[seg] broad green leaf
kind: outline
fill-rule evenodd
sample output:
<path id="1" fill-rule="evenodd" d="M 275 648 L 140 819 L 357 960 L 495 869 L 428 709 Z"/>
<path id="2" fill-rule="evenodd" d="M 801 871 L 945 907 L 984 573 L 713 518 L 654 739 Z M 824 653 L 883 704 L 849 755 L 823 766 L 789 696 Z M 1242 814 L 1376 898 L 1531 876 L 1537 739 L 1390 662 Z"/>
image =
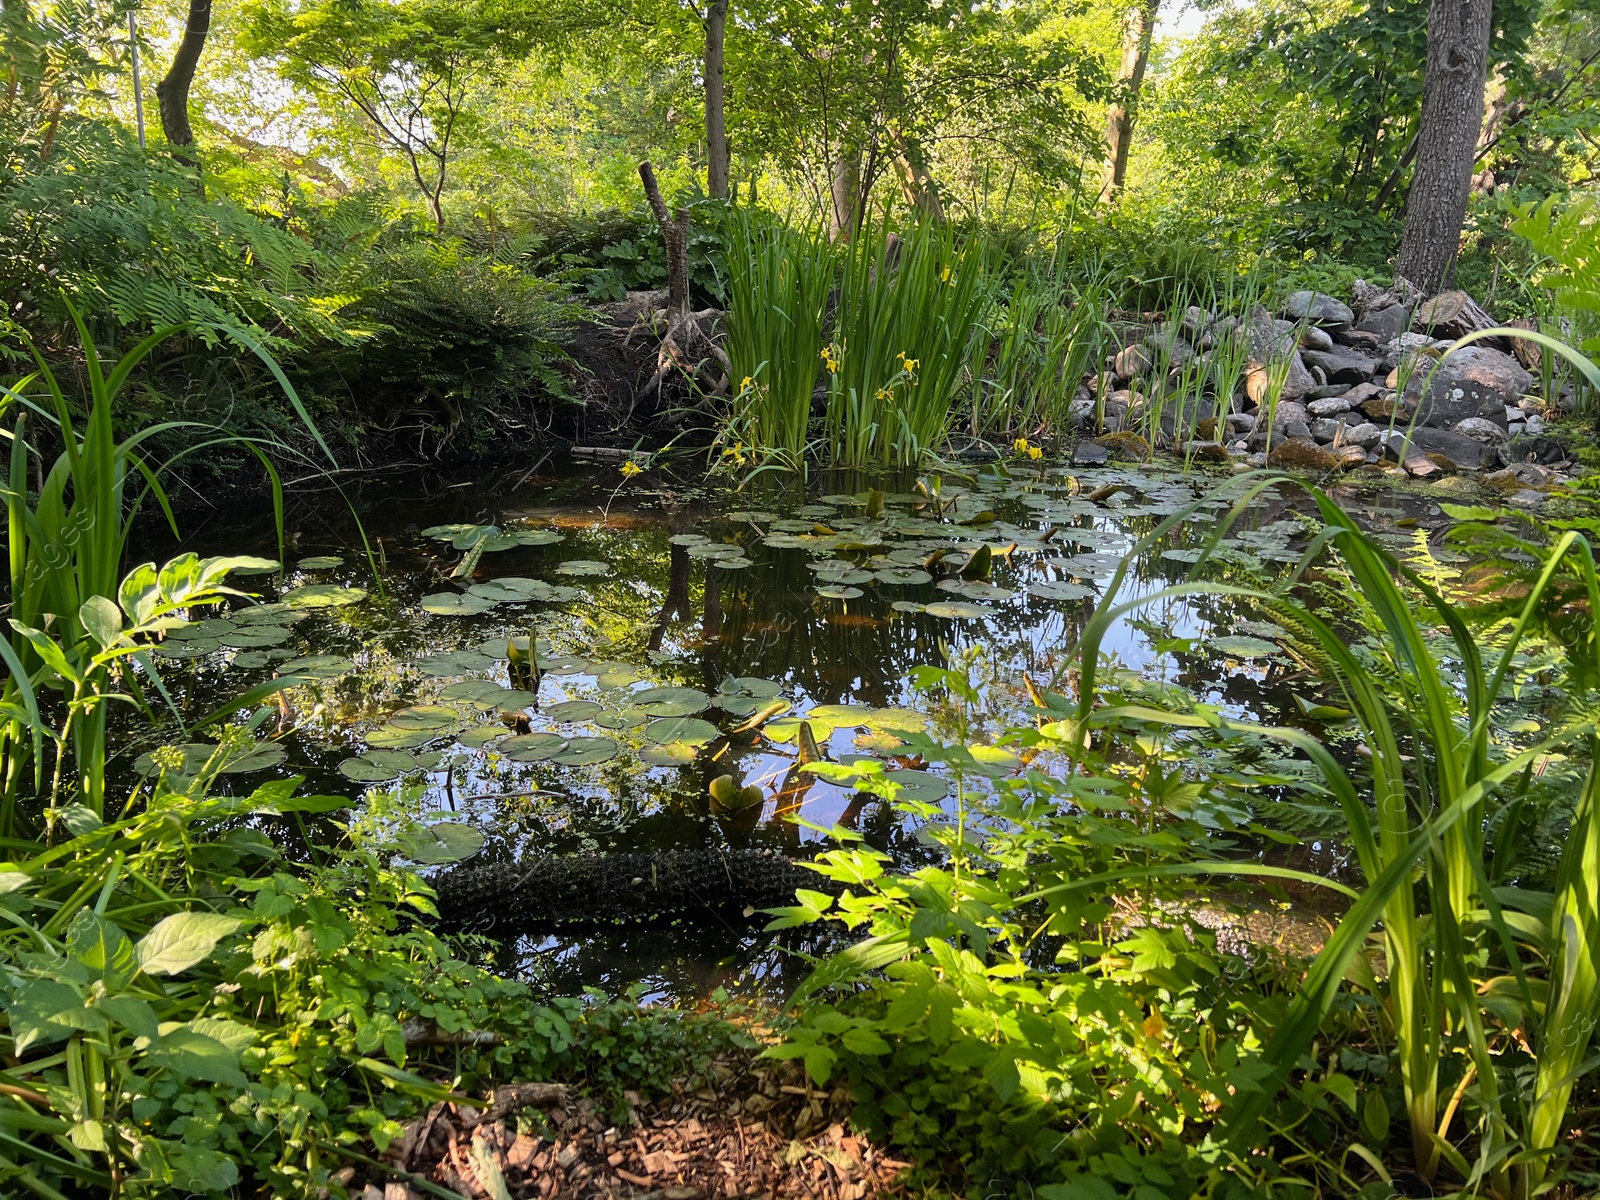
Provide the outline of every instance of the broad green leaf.
<path id="1" fill-rule="evenodd" d="M 149 975 L 175 975 L 187 970 L 208 958 L 221 940 L 238 930 L 242 923 L 237 919 L 213 913 L 194 911 L 170 915 L 157 924 L 136 946 L 136 954 L 141 969 Z"/>

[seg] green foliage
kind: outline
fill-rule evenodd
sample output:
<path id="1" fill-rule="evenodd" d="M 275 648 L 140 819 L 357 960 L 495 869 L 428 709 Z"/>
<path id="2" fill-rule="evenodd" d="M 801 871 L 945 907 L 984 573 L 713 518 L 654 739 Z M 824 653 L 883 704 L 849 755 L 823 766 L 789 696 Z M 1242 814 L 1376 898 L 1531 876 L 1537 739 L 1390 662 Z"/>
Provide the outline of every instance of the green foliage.
<path id="1" fill-rule="evenodd" d="M 622 300 L 628 291 L 666 289 L 668 276 L 665 246 L 654 217 L 644 209 L 628 213 L 612 210 L 591 215 L 580 213 L 532 213 L 515 215 L 506 228 L 525 248 L 517 258 L 529 272 L 566 281 L 586 298 L 596 302 Z M 724 231 L 737 229 L 722 204 L 690 201 L 689 264 L 693 300 L 719 305 L 728 300 Z M 463 235 L 480 250 L 495 252 L 507 232 L 485 220 Z"/>

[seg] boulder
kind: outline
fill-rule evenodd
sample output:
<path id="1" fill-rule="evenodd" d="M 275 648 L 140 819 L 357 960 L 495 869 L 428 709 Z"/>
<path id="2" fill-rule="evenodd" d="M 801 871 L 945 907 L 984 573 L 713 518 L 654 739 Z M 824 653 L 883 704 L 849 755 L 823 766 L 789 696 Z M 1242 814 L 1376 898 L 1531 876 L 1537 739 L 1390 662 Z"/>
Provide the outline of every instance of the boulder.
<path id="1" fill-rule="evenodd" d="M 1076 466 L 1095 466 L 1104 464 L 1110 459 L 1110 453 L 1108 449 L 1091 441 L 1080 441 L 1075 447 L 1071 463 Z"/>
<path id="2" fill-rule="evenodd" d="M 1360 423 L 1359 418 L 1327 417 L 1314 419 L 1310 424 L 1311 435 L 1318 443 L 1327 443 L 1342 439 L 1342 430 Z"/>
<path id="3" fill-rule="evenodd" d="M 1198 306 L 1191 305 L 1186 308 L 1181 325 L 1181 329 L 1183 336 L 1192 342 L 1198 342 L 1202 334 L 1206 332 L 1211 323 L 1211 315 Z"/>
<path id="4" fill-rule="evenodd" d="M 1358 408 L 1370 420 L 1381 422 L 1397 422 L 1402 424 L 1409 423 L 1411 419 L 1411 409 L 1392 395 L 1380 395 L 1364 401 Z"/>
<path id="5" fill-rule="evenodd" d="M 1376 351 L 1381 345 L 1383 341 L 1376 333 L 1351 328 L 1334 331 L 1333 339 L 1336 344 L 1346 345 L 1368 352 Z"/>
<path id="6" fill-rule="evenodd" d="M 1358 407 L 1366 401 L 1381 395 L 1383 389 L 1373 382 L 1363 382 L 1343 393 L 1343 397 L 1350 402 L 1352 407 Z"/>
<path id="7" fill-rule="evenodd" d="M 1347 444 L 1358 446 L 1369 450 L 1378 446 L 1382 439 L 1382 431 L 1379 426 L 1369 421 L 1346 427 L 1342 440 Z"/>
<path id="8" fill-rule="evenodd" d="M 1307 326 L 1300 332 L 1299 343 L 1303 350 L 1331 351 L 1335 345 L 1333 339 L 1327 331 L 1317 326 Z"/>
<path id="9" fill-rule="evenodd" d="M 1226 420 L 1229 430 L 1237 434 L 1250 432 L 1256 426 L 1257 418 L 1254 414 L 1237 412 L 1228 414 Z"/>
<path id="10" fill-rule="evenodd" d="M 1113 365 L 1114 374 L 1121 379 L 1132 380 L 1141 378 L 1151 370 L 1155 363 L 1154 354 L 1143 344 L 1134 344 L 1125 348 L 1116 355 Z"/>
<path id="11" fill-rule="evenodd" d="M 1505 428 L 1493 422 L 1477 417 L 1470 417 L 1453 426 L 1452 432 L 1474 439 L 1488 445 L 1497 445 L 1506 441 L 1508 436 Z"/>
<path id="12" fill-rule="evenodd" d="M 1300 355 L 1309 367 L 1322 369 L 1329 382 L 1342 382 L 1353 384 L 1369 382 L 1378 365 L 1377 361 L 1351 349 L 1341 348 L 1323 351 L 1306 349 Z"/>
<path id="13" fill-rule="evenodd" d="M 1410 431 L 1396 430 L 1385 437 L 1383 443 L 1386 455 L 1409 466 L 1409 459 L 1416 454 L 1425 455 L 1446 469 L 1473 471 L 1492 470 L 1501 463 L 1498 450 L 1472 438 L 1443 429 L 1423 426 Z"/>
<path id="14" fill-rule="evenodd" d="M 1285 316 L 1296 321 L 1305 321 L 1320 325 L 1349 325 L 1354 319 L 1354 314 L 1349 307 L 1332 297 L 1322 293 L 1307 290 L 1293 293 L 1285 301 L 1283 311 Z"/>
<path id="15" fill-rule="evenodd" d="M 1417 370 L 1408 381 L 1405 399 L 1416 407 L 1422 424 L 1448 429 L 1469 418 L 1481 417 L 1502 427 L 1506 424 L 1505 407 L 1518 401 L 1533 385 L 1533 377 L 1509 354 L 1486 347 L 1471 345 L 1442 359 L 1436 370 Z"/>
<path id="16" fill-rule="evenodd" d="M 1251 310 L 1247 330 L 1250 360 L 1246 383 L 1247 394 L 1259 404 L 1270 395 L 1274 373 L 1283 373 L 1284 381 L 1280 398 L 1294 400 L 1304 396 L 1318 385 L 1301 359 L 1293 332 L 1282 330 L 1263 306 L 1257 306 Z"/>
<path id="17" fill-rule="evenodd" d="M 1410 328 L 1414 309 L 1397 304 L 1392 304 L 1368 312 L 1354 327 L 1356 331 L 1375 335 L 1380 345 L 1391 341 Z"/>
<path id="18" fill-rule="evenodd" d="M 1266 465 L 1276 468 L 1326 472 L 1340 468 L 1340 456 L 1319 446 L 1308 439 L 1296 439 L 1281 442 L 1274 446 L 1266 458 Z"/>
<path id="19" fill-rule="evenodd" d="M 1196 441 L 1188 443 L 1185 449 L 1186 455 L 1193 460 L 1226 463 L 1231 461 L 1231 457 L 1225 445 L 1215 441 Z"/>
<path id="20" fill-rule="evenodd" d="M 1321 398 L 1311 401 L 1307 406 L 1309 414 L 1314 418 L 1323 418 L 1334 417 L 1352 410 L 1355 406 L 1347 397 L 1343 396 Z"/>

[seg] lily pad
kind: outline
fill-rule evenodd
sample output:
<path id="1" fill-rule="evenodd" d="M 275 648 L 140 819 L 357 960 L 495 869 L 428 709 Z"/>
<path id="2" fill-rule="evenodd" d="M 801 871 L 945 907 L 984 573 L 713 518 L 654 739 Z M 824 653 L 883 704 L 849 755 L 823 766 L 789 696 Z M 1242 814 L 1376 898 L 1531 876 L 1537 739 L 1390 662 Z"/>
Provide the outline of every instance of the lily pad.
<path id="1" fill-rule="evenodd" d="M 485 841 L 483 834 L 473 826 L 457 822 L 445 822 L 406 832 L 397 842 L 397 848 L 408 858 L 425 865 L 441 865 L 461 861 L 480 851 Z"/>
<path id="2" fill-rule="evenodd" d="M 237 625 L 244 626 L 254 624 L 287 625 L 306 619 L 307 613 L 291 609 L 288 605 L 281 603 L 268 603 L 255 605 L 237 610 L 230 615 L 230 620 Z"/>
<path id="3" fill-rule="evenodd" d="M 746 568 L 753 565 L 753 560 L 742 555 L 720 557 L 709 560 L 708 565 L 725 570 L 733 570 Z"/>
<path id="4" fill-rule="evenodd" d="M 249 650 L 235 654 L 231 660 L 232 666 L 248 669 L 254 669 L 266 666 L 272 661 L 271 655 L 257 650 Z"/>
<path id="5" fill-rule="evenodd" d="M 949 619 L 979 619 L 992 615 L 992 611 L 984 606 L 963 601 L 940 601 L 927 605 L 923 611 L 932 616 Z"/>
<path id="6" fill-rule="evenodd" d="M 471 585 L 466 594 L 495 603 L 524 603 L 540 597 L 548 586 L 541 581 L 520 577 L 505 577 Z"/>
<path id="7" fill-rule="evenodd" d="M 924 803 L 934 803 L 944 798 L 949 792 L 949 782 L 946 778 L 925 771 L 909 770 L 893 770 L 885 772 L 884 778 L 899 785 L 901 798 Z"/>
<path id="8" fill-rule="evenodd" d="M 603 688 L 613 688 L 624 687 L 642 678 L 641 671 L 633 665 L 619 662 L 594 663 L 593 670 L 596 675 L 598 684 Z"/>
<path id="9" fill-rule="evenodd" d="M 812 736 L 820 743 L 830 737 L 835 727 L 826 722 L 808 715 L 803 717 L 784 717 L 772 721 L 763 726 L 761 732 L 770 740 L 782 743 L 788 743 L 796 740 L 802 723 L 811 724 Z"/>
<path id="10" fill-rule="evenodd" d="M 582 766 L 597 765 L 615 758 L 619 752 L 619 746 L 613 739 L 606 737 L 575 737 L 570 740 L 566 749 L 552 758 L 553 763 L 566 766 Z"/>
<path id="11" fill-rule="evenodd" d="M 405 728 L 389 725 L 384 725 L 370 732 L 364 738 L 369 747 L 395 749 L 402 749 L 418 747 L 436 739 L 441 735 L 439 731 L 423 729 Z"/>
<path id="12" fill-rule="evenodd" d="M 688 764 L 696 758 L 698 751 L 696 747 L 680 743 L 656 744 L 648 745 L 642 748 L 639 755 L 641 761 L 650 766 L 679 766 Z"/>
<path id="13" fill-rule="evenodd" d="M 552 720 L 565 723 L 586 722 L 598 716 L 604 711 L 601 705 L 592 701 L 578 699 L 553 704 L 543 711 Z"/>
<path id="14" fill-rule="evenodd" d="M 1278 653 L 1281 649 L 1278 645 L 1264 639 L 1247 636 L 1235 635 L 1212 639 L 1204 644 L 1225 655 L 1248 658 L 1265 657 Z"/>
<path id="15" fill-rule="evenodd" d="M 733 677 L 722 680 L 719 689 L 720 693 L 727 696 L 740 695 L 763 699 L 775 697 L 782 692 L 782 684 L 777 681 L 755 677 Z"/>
<path id="16" fill-rule="evenodd" d="M 296 675 L 314 678 L 335 678 L 355 670 L 355 664 L 351 659 L 332 655 L 313 655 L 288 660 L 282 663 L 278 672 L 283 675 Z"/>
<path id="17" fill-rule="evenodd" d="M 860 588 L 851 586 L 840 586 L 827 585 L 815 587 L 816 593 L 823 597 L 832 599 L 847 600 L 858 598 L 864 594 Z"/>
<path id="18" fill-rule="evenodd" d="M 508 645 L 513 643 L 520 653 L 527 654 L 530 639 L 525 635 L 512 635 L 503 633 L 478 644 L 472 649 L 477 653 L 498 661 L 502 661 L 508 659 Z M 538 638 L 536 644 L 537 655 L 541 663 L 553 655 L 553 646 L 546 638 Z"/>
<path id="19" fill-rule="evenodd" d="M 176 773 L 185 776 L 194 776 L 203 771 L 218 747 L 212 743 L 190 743 L 179 747 L 183 753 L 183 762 Z M 134 769 L 142 775 L 156 771 L 152 753 L 143 753 L 134 760 Z"/>
<path id="20" fill-rule="evenodd" d="M 556 544 L 565 541 L 565 535 L 554 530 L 540 529 L 515 531 L 513 535 L 518 545 L 525 546 L 542 546 Z"/>
<path id="21" fill-rule="evenodd" d="M 297 569 L 304 570 L 315 570 L 334 569 L 344 565 L 345 561 L 341 556 L 312 556 L 301 559 L 297 564 Z"/>
<path id="22" fill-rule="evenodd" d="M 602 728 L 614 730 L 624 730 L 634 728 L 646 723 L 650 718 L 643 712 L 635 708 L 626 708 L 604 712 L 594 719 L 594 724 Z"/>
<path id="23" fill-rule="evenodd" d="M 382 783 L 396 778 L 403 773 L 403 768 L 396 768 L 367 756 L 346 758 L 338 764 L 338 769 L 341 774 L 355 782 L 368 783 Z"/>
<path id="24" fill-rule="evenodd" d="M 474 671 L 490 670 L 495 664 L 495 659 L 471 651 L 457 650 L 427 656 L 418 660 L 415 665 L 423 674 L 440 678 L 464 674 Z"/>
<path id="25" fill-rule="evenodd" d="M 874 710 L 868 706 L 847 704 L 816 705 L 805 715 L 805 719 L 823 722 L 834 728 L 844 728 L 866 725 L 873 714 Z"/>
<path id="26" fill-rule="evenodd" d="M 253 649 L 278 645 L 288 640 L 290 633 L 288 629 L 271 625 L 253 625 L 236 629 L 222 636 L 219 640 L 224 647 L 239 649 Z"/>
<path id="27" fill-rule="evenodd" d="M 683 717 L 692 716 L 702 711 L 710 705 L 710 697 L 703 692 L 691 688 L 666 686 L 647 689 L 632 694 L 629 698 L 631 704 L 652 717 Z"/>
<path id="28" fill-rule="evenodd" d="M 509 693 L 508 689 L 493 681 L 487 680 L 464 680 L 447 686 L 441 693 L 441 697 L 446 700 L 466 702 L 480 708 L 492 708 L 498 706 Z"/>
<path id="29" fill-rule="evenodd" d="M 213 639 L 196 639 L 185 641 L 170 641 L 164 642 L 155 648 L 155 654 L 160 657 L 170 659 L 186 659 L 203 657 L 220 649 L 221 643 Z"/>
<path id="30" fill-rule="evenodd" d="M 545 761 L 564 751 L 568 743 L 566 738 L 548 731 L 541 731 L 510 738 L 500 746 L 499 751 L 514 761 L 525 762 Z"/>
<path id="31" fill-rule="evenodd" d="M 649 741 L 659 744 L 678 743 L 694 746 L 703 745 L 715 739 L 720 732 L 715 725 L 702 719 L 691 717 L 673 717 L 654 720 L 646 727 L 644 735 Z"/>
<path id="32" fill-rule="evenodd" d="M 898 585 L 922 585 L 931 582 L 932 576 L 929 572 L 920 568 L 908 567 L 882 568 L 874 573 L 876 579 L 884 583 Z"/>
<path id="33" fill-rule="evenodd" d="M 1067 581 L 1047 580 L 1034 582 L 1028 586 L 1028 594 L 1041 599 L 1059 601 L 1070 601 L 1088 598 L 1095 595 L 1095 591 L 1087 586 Z"/>
<path id="34" fill-rule="evenodd" d="M 388 724 L 396 728 L 422 730 L 443 730 L 459 723 L 463 719 L 460 711 L 452 707 L 433 705 L 421 705 L 401 709 L 390 716 Z"/>
<path id="35" fill-rule="evenodd" d="M 423 596 L 419 604 L 424 611 L 437 615 L 456 616 L 470 616 L 489 611 L 495 607 L 496 602 L 471 593 L 440 592 Z"/>
<path id="36" fill-rule="evenodd" d="M 460 735 L 457 740 L 459 744 L 470 749 L 481 749 L 493 742 L 508 735 L 510 731 L 501 725 L 487 723 L 470 728 Z"/>
<path id="37" fill-rule="evenodd" d="M 344 607 L 363 602 L 368 596 L 366 589 L 335 584 L 313 584 L 295 588 L 282 594 L 281 601 L 294 609 L 313 609 Z"/>
<path id="38" fill-rule="evenodd" d="M 930 723 L 927 715 L 903 708 L 877 708 L 870 711 L 862 723 L 872 730 L 912 733 L 925 731 Z"/>
<path id="39" fill-rule="evenodd" d="M 612 572 L 610 564 L 604 562 L 591 560 L 569 560 L 560 564 L 556 568 L 557 573 L 566 575 L 591 577 L 608 575 Z"/>

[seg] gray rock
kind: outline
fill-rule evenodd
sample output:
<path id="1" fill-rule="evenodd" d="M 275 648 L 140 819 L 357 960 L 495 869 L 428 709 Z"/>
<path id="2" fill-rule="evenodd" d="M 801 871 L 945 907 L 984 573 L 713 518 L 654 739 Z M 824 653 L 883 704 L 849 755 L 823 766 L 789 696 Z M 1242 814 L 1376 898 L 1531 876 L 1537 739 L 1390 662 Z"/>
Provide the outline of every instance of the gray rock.
<path id="1" fill-rule="evenodd" d="M 1309 412 L 1312 417 L 1321 418 L 1332 417 L 1351 411 L 1356 405 L 1346 396 L 1338 396 L 1318 399 L 1310 402 L 1307 406 Z"/>
<path id="2" fill-rule="evenodd" d="M 1523 489 L 1513 493 L 1508 498 L 1508 503 L 1527 511 L 1537 511 L 1543 507 L 1547 498 L 1545 494 L 1531 489 Z"/>
<path id="3" fill-rule="evenodd" d="M 1274 372 L 1283 372 L 1287 368 L 1281 395 L 1282 399 L 1297 400 L 1317 386 L 1316 381 L 1301 359 L 1293 333 L 1283 331 L 1263 307 L 1257 306 L 1251 310 L 1247 332 L 1249 339 L 1250 365 L 1246 380 L 1246 391 L 1258 404 L 1267 397 L 1271 389 Z"/>
<path id="4" fill-rule="evenodd" d="M 1320 443 L 1329 443 L 1341 438 L 1341 432 L 1356 422 L 1336 417 L 1327 417 L 1313 420 L 1310 424 L 1311 436 Z"/>
<path id="5" fill-rule="evenodd" d="M 1081 387 L 1071 402 L 1067 413 L 1069 426 L 1074 430 L 1084 430 L 1093 426 L 1096 402 L 1093 396 L 1088 394 L 1088 390 Z"/>
<path id="6" fill-rule="evenodd" d="M 1400 429 L 1384 435 L 1383 444 L 1386 455 L 1409 466 L 1409 459 L 1416 454 L 1440 456 L 1459 470 L 1478 471 L 1496 468 L 1500 461 L 1498 450 L 1472 438 L 1443 429 L 1431 427 L 1419 427 L 1407 433 Z"/>
<path id="7" fill-rule="evenodd" d="M 1383 432 L 1377 424 L 1365 422 L 1347 427 L 1344 434 L 1344 442 L 1355 445 L 1371 450 L 1380 444 Z"/>
<path id="8" fill-rule="evenodd" d="M 1363 382 L 1343 393 L 1344 398 L 1348 400 L 1353 407 L 1358 407 L 1366 401 L 1381 394 L 1383 390 L 1378 384 L 1371 382 Z"/>
<path id="9" fill-rule="evenodd" d="M 1285 316 L 1297 321 L 1303 320 L 1322 325 L 1348 325 L 1354 320 L 1354 314 L 1350 308 L 1333 297 L 1307 290 L 1294 293 L 1286 299 L 1283 310 Z"/>
<path id="10" fill-rule="evenodd" d="M 1489 445 L 1497 445 L 1507 440 L 1507 431 L 1495 422 L 1476 417 L 1464 419 L 1452 428 L 1454 432 Z"/>
<path id="11" fill-rule="evenodd" d="M 1302 357 L 1309 367 L 1322 369 L 1328 380 L 1356 384 L 1369 382 L 1378 365 L 1377 361 L 1352 349 L 1342 347 L 1325 351 L 1309 350 L 1302 351 Z"/>
<path id="12" fill-rule="evenodd" d="M 1407 384 L 1406 400 L 1416 406 L 1421 423 L 1448 430 L 1470 417 L 1481 417 L 1503 427 L 1506 423 L 1505 409 L 1533 386 L 1533 377 L 1510 355 L 1483 346 L 1471 345 L 1444 358 L 1436 370 L 1415 372 Z"/>
<path id="13" fill-rule="evenodd" d="M 1507 405 L 1505 408 L 1505 415 L 1508 422 L 1520 422 L 1526 419 L 1527 413 L 1519 403 L 1518 405 Z"/>
<path id="14" fill-rule="evenodd" d="M 1109 460 L 1109 452 L 1106 448 L 1091 441 L 1080 441 L 1075 447 L 1072 460 L 1074 466 L 1092 466 L 1104 464 Z"/>
<path id="15" fill-rule="evenodd" d="M 1309 423 L 1301 419 L 1283 422 L 1283 430 L 1289 439 L 1298 440 L 1310 440 L 1312 435 Z"/>
<path id="16" fill-rule="evenodd" d="M 1527 416 L 1524 427 L 1525 432 L 1531 435 L 1541 433 L 1545 428 L 1545 420 L 1536 414 Z"/>
<path id="17" fill-rule="evenodd" d="M 1387 343 L 1406 331 L 1410 326 L 1414 309 L 1396 303 L 1367 312 L 1354 326 L 1357 331 L 1376 334 L 1381 343 Z"/>
<path id="18" fill-rule="evenodd" d="M 1249 466 L 1258 468 L 1265 467 L 1267 463 L 1267 455 L 1263 452 L 1257 452 L 1250 455 L 1246 461 Z"/>
<path id="19" fill-rule="evenodd" d="M 1228 428 L 1235 433 L 1248 433 L 1254 428 L 1257 422 L 1257 416 L 1249 413 L 1236 412 L 1228 414 L 1226 421 Z"/>
<path id="20" fill-rule="evenodd" d="M 1151 370 L 1154 364 L 1154 356 L 1144 345 L 1136 344 L 1125 348 L 1116 355 L 1112 368 L 1119 378 L 1131 380 L 1141 378 Z"/>
<path id="21" fill-rule="evenodd" d="M 1197 306 L 1191 305 L 1186 308 L 1181 327 L 1183 335 L 1192 342 L 1198 341 L 1201 335 L 1206 332 L 1211 323 L 1211 318 L 1209 313 Z"/>
<path id="22" fill-rule="evenodd" d="M 1302 350 L 1331 351 L 1334 347 L 1334 341 L 1328 332 L 1316 326 L 1307 326 L 1301 332 L 1299 340 Z"/>

